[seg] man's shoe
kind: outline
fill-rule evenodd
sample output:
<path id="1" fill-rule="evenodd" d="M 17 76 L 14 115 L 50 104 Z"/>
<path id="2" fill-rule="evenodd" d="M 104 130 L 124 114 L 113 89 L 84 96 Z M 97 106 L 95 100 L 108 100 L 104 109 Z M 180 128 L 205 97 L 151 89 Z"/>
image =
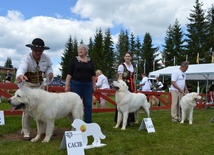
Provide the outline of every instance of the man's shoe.
<path id="1" fill-rule="evenodd" d="M 176 119 L 172 119 L 172 122 L 178 122 L 178 120 Z"/>
<path id="2" fill-rule="evenodd" d="M 127 126 L 132 126 L 132 124 L 133 123 L 129 122 L 128 121 Z"/>
<path id="3" fill-rule="evenodd" d="M 181 122 L 181 118 L 178 118 L 177 121 L 180 122 Z"/>
<path id="4" fill-rule="evenodd" d="M 31 139 L 30 135 L 26 134 L 23 135 L 23 140 L 28 141 L 32 140 Z"/>
<path id="5" fill-rule="evenodd" d="M 57 133 L 55 132 L 53 132 L 52 136 L 55 137 L 57 136 Z"/>

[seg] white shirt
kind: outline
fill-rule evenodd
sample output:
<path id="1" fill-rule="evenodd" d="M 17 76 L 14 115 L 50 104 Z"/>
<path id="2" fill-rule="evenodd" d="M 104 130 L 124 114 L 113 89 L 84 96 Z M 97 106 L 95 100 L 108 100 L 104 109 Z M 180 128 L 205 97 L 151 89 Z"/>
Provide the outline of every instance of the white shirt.
<path id="1" fill-rule="evenodd" d="M 35 60 L 32 55 L 32 53 L 29 53 L 25 55 L 22 59 L 19 66 L 16 74 L 16 79 L 19 75 L 23 75 L 27 72 L 37 72 L 37 69 L 39 65 L 39 71 L 42 71 L 45 75 L 45 77 L 47 77 L 49 73 L 53 73 L 52 67 L 52 63 L 50 59 L 46 54 L 42 53 L 42 55 L 39 63 L 38 66 Z"/>
<path id="2" fill-rule="evenodd" d="M 176 71 L 172 73 L 171 77 L 171 81 L 175 81 L 179 88 L 181 88 L 183 91 L 185 87 L 186 73 L 181 71 L 179 68 L 177 71 L 176 69 Z M 175 90 L 178 91 L 177 88 L 175 88 L 171 83 L 171 90 Z"/>
<path id="3" fill-rule="evenodd" d="M 147 78 L 149 77 L 144 77 L 140 83 L 141 84 L 143 84 L 142 89 L 140 90 L 145 91 L 151 91 L 151 83 L 149 79 Z"/>
<path id="4" fill-rule="evenodd" d="M 134 72 L 134 68 L 132 64 L 128 65 L 125 63 L 124 63 L 128 71 L 130 71 L 132 74 Z M 121 63 L 118 67 L 118 74 L 123 74 L 124 72 L 124 67 Z"/>
<path id="5" fill-rule="evenodd" d="M 156 88 L 157 92 L 162 92 L 162 89 L 164 85 L 163 84 L 161 81 L 157 81 L 159 82 L 156 82 L 155 86 L 156 84 Z"/>
<path id="6" fill-rule="evenodd" d="M 100 89 L 109 89 L 110 87 L 106 76 L 102 74 L 98 76 L 98 81 L 97 79 L 96 87 L 98 87 Z"/>

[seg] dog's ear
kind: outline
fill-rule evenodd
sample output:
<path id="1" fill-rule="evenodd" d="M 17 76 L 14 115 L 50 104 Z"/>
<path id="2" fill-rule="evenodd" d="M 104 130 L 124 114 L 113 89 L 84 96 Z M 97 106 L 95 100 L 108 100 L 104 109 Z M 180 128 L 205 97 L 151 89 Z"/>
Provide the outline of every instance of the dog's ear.
<path id="1" fill-rule="evenodd" d="M 39 95 L 38 97 L 35 93 L 34 95 L 31 91 L 31 93 L 28 93 L 26 96 L 26 97 L 28 101 L 28 105 L 32 107 L 36 105 L 36 101 L 37 103 L 39 99 Z"/>
<path id="2" fill-rule="evenodd" d="M 33 98 L 29 95 L 25 97 L 27 98 L 29 102 L 28 101 L 28 105 L 32 107 L 33 106 L 35 105 L 35 99 Z"/>
<path id="3" fill-rule="evenodd" d="M 118 80 L 120 86 L 119 87 L 119 91 L 122 92 L 129 89 L 128 88 L 128 87 L 126 83 L 122 80 Z"/>
<path id="4" fill-rule="evenodd" d="M 193 93 L 191 96 L 193 100 L 198 99 L 199 94 L 197 93 Z"/>
<path id="5" fill-rule="evenodd" d="M 195 97 L 197 97 L 195 93 L 193 93 L 191 95 L 191 99 L 193 100 L 197 98 Z"/>
<path id="6" fill-rule="evenodd" d="M 125 86 L 125 90 L 128 90 L 128 87 L 126 83 Z"/>

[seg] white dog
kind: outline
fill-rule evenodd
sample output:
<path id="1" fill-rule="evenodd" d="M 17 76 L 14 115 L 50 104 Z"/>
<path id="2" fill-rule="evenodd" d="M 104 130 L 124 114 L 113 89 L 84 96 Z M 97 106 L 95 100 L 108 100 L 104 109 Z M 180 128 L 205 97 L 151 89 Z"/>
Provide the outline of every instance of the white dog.
<path id="1" fill-rule="evenodd" d="M 43 141 L 41 142 L 49 142 L 50 139 L 53 133 L 55 120 L 63 117 L 68 116 L 68 117 L 71 122 L 72 123 L 74 119 L 82 119 L 83 113 L 83 107 L 81 98 L 77 94 L 72 92 L 60 93 L 50 93 L 44 90 L 40 89 L 33 89 L 25 87 L 20 89 L 16 91 L 14 96 L 8 99 L 8 102 L 13 106 L 12 110 L 20 109 L 21 108 L 24 112 L 28 113 L 35 119 L 37 126 L 37 136 L 30 141 L 35 142 L 39 140 L 41 136 L 43 127 L 45 124 L 46 129 L 45 133 L 45 137 Z"/>
<path id="2" fill-rule="evenodd" d="M 180 101 L 181 113 L 182 111 L 181 115 L 182 113 L 182 119 L 180 123 L 184 123 L 184 122 L 186 118 L 187 117 L 188 117 L 187 119 L 189 120 L 189 124 L 192 124 L 193 120 L 193 110 L 196 105 L 197 100 L 200 100 L 201 99 L 201 95 L 200 97 L 199 94 L 195 92 L 191 92 L 193 93 L 189 93 L 182 97 Z"/>
<path id="3" fill-rule="evenodd" d="M 114 127 L 114 128 L 118 128 L 122 120 L 122 128 L 120 129 L 124 130 L 126 129 L 128 114 L 128 113 L 135 112 L 136 119 L 136 123 L 138 123 L 138 112 L 140 108 L 143 108 L 148 117 L 150 117 L 150 113 L 149 108 L 150 110 L 150 104 L 149 104 L 145 95 L 141 93 L 131 93 L 128 89 L 128 87 L 126 83 L 122 80 L 117 80 L 119 81 L 113 81 L 112 86 L 117 89 L 116 93 L 115 94 L 115 99 L 117 104 L 118 114 L 117 123 Z"/>
<path id="4" fill-rule="evenodd" d="M 94 138 L 93 144 L 92 142 L 92 145 L 97 146 L 95 145 L 99 145 L 101 144 L 101 140 L 99 139 L 105 139 L 106 137 L 102 132 L 100 126 L 96 123 L 89 123 L 91 124 L 86 123 L 83 121 L 79 119 L 75 119 L 73 123 L 72 122 L 72 126 L 78 131 L 81 131 L 82 133 L 83 140 L 83 144 L 85 147 L 88 143 L 88 138 L 86 137 L 91 136 Z"/>

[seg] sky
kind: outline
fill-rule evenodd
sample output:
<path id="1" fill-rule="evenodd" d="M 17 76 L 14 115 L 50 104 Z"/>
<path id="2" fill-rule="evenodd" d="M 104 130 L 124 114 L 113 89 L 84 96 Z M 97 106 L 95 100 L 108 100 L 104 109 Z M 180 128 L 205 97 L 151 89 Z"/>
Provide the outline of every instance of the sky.
<path id="1" fill-rule="evenodd" d="M 12 59 L 12 65 L 17 68 L 23 56 L 32 51 L 24 45 L 31 43 L 34 38 L 42 38 L 44 41 L 46 46 L 50 47 L 50 50 L 43 51 L 49 55 L 53 63 L 54 75 L 61 75 L 60 69 L 61 56 L 65 49 L 65 45 L 69 38 L 69 36 L 76 37 L 79 43 L 82 40 L 87 45 L 91 36 L 93 38 L 96 33 L 97 28 L 100 28 L 104 31 L 109 28 L 114 42 L 116 43 L 121 29 L 130 31 L 129 33 L 133 32 L 134 35 L 143 38 L 146 33 L 150 33 L 154 46 L 162 47 L 168 26 L 174 24 L 176 18 L 177 18 L 181 26 L 185 29 L 187 23 L 189 23 L 188 18 L 195 4 L 195 0 L 38 0 L 34 1 L 24 0 L 0 0 L 0 66 L 4 66 L 8 57 Z M 206 10 L 214 4 L 211 0 L 203 0 L 203 5 L 202 9 Z"/>

